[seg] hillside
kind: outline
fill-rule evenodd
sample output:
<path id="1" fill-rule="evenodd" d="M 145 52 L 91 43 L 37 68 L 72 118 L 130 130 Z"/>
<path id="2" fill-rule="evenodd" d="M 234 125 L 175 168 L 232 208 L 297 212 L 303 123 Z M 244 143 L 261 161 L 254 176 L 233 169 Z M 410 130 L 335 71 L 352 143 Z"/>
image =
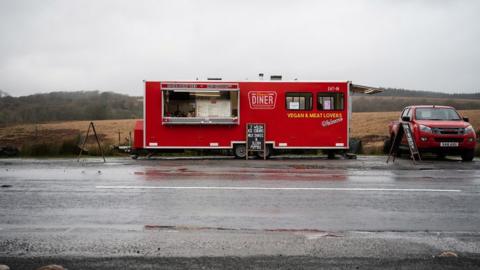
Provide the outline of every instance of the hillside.
<path id="1" fill-rule="evenodd" d="M 459 110 L 471 110 L 480 109 L 480 99 L 454 98 L 423 97 L 422 96 L 416 97 L 388 96 L 383 96 L 376 94 L 378 95 L 356 95 L 352 97 L 353 102 L 352 106 L 353 112 L 398 112 L 408 105 L 441 105 L 452 106 Z"/>
<path id="2" fill-rule="evenodd" d="M 43 123 L 55 121 L 94 120 L 123 119 L 134 119 L 143 117 L 143 103 L 141 97 L 134 97 L 110 92 L 88 91 L 64 92 L 55 92 L 18 97 L 12 97 L 1 90 L 0 95 L 0 126 L 31 123 Z M 374 112 L 399 111 L 408 105 L 421 104 L 451 105 L 460 110 L 480 109 L 480 93 L 460 94 L 451 94 L 400 89 L 391 89 L 387 88 L 381 93 L 374 95 L 353 95 L 353 112 Z"/>
<path id="3" fill-rule="evenodd" d="M 388 88 L 380 88 L 384 91 L 375 95 L 355 94 L 352 96 L 353 102 L 352 107 L 354 112 L 376 112 L 399 111 L 409 105 L 427 105 L 431 104 L 452 106 L 459 110 L 469 110 L 480 109 L 480 93 L 469 93 L 455 94 L 427 91 L 421 91 L 404 89 Z"/>
<path id="4" fill-rule="evenodd" d="M 407 89 L 389 88 L 380 88 L 384 91 L 375 96 L 406 97 L 415 97 L 434 98 L 457 99 L 480 99 L 480 92 L 473 93 L 469 93 L 455 94 L 438 92 L 428 91 L 411 90 Z"/>
<path id="5" fill-rule="evenodd" d="M 46 94 L 37 94 L 28 96 L 16 97 L 6 96 L 0 98 L 0 125 L 8 125 L 22 123 L 40 123 L 54 121 L 85 120 L 123 119 L 128 118 L 141 118 L 143 111 L 143 104 L 140 98 L 110 92 L 88 91 L 79 91 L 75 92 L 53 92 Z"/>
<path id="6" fill-rule="evenodd" d="M 10 95 L 6 92 L 0 89 L 0 98 L 5 97 Z"/>

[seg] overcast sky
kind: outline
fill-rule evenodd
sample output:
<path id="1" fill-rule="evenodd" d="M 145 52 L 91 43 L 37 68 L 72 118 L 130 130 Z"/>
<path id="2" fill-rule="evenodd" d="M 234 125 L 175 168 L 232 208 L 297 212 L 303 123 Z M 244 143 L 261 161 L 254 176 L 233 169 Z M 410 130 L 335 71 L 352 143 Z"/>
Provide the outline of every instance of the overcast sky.
<path id="1" fill-rule="evenodd" d="M 316 1 L 206 0 L 176 1 L 87 1 L 38 1 L 0 0 L 0 88 L 15 96 L 31 94 L 38 92 L 88 90 L 114 91 L 134 95 L 143 95 L 142 80 L 191 80 L 196 78 L 219 77 L 237 80 L 256 79 L 258 73 L 280 74 L 289 79 L 347 80 L 366 85 L 449 92 L 480 92 L 480 1 L 457 0 L 393 1 L 386 0 Z"/>

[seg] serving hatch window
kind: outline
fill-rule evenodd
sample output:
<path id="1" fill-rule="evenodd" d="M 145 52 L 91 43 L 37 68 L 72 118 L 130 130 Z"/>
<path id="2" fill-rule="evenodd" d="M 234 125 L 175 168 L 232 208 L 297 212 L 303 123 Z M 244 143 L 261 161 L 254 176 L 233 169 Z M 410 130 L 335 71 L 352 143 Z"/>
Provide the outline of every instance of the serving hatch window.
<path id="1" fill-rule="evenodd" d="M 320 110 L 343 110 L 344 108 L 344 94 L 342 93 L 317 93 L 317 109 Z"/>
<path id="2" fill-rule="evenodd" d="M 286 93 L 286 106 L 287 110 L 312 110 L 312 93 L 304 92 L 289 92 L 291 93 Z"/>
<path id="3" fill-rule="evenodd" d="M 198 90 L 163 90 L 163 115 L 164 123 L 169 124 L 238 124 L 238 90 L 232 90 L 206 91 Z"/>

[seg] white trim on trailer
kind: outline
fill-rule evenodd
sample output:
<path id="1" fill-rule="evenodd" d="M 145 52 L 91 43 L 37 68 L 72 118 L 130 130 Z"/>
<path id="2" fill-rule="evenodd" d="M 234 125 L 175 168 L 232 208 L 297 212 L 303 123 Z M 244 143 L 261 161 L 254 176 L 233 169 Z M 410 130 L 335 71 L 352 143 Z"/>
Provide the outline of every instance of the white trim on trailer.
<path id="1" fill-rule="evenodd" d="M 143 134 L 143 148 L 146 148 L 146 117 L 147 119 L 146 110 L 146 80 L 143 80 L 144 95 L 143 98 Z"/>
<path id="2" fill-rule="evenodd" d="M 220 88 L 216 89 L 218 88 L 161 88 L 162 91 L 172 91 L 181 93 L 190 92 L 212 92 L 239 91 L 239 89 L 238 88 L 234 89 Z M 190 84 L 195 84 L 193 83 L 187 83 Z"/>
<path id="3" fill-rule="evenodd" d="M 331 146 L 316 147 L 314 146 L 301 146 L 299 147 L 295 146 L 279 147 L 275 147 L 274 145 L 274 149 L 347 149 L 347 147 Z"/>
<path id="4" fill-rule="evenodd" d="M 157 80 L 151 81 L 147 80 L 148 82 L 171 83 L 210 83 L 214 84 L 229 83 L 246 83 L 250 82 L 257 83 L 286 83 L 284 82 L 291 83 L 343 83 L 350 82 L 347 80 L 233 80 L 235 81 L 229 80 L 219 80 L 215 81 L 203 80 L 196 80 L 192 81 L 188 80 L 173 80 L 169 81 L 161 80 Z"/>
<path id="5" fill-rule="evenodd" d="M 352 117 L 352 99 L 350 93 L 350 87 L 351 83 L 350 80 L 347 84 L 347 100 L 348 104 L 347 111 L 347 139 L 346 137 L 347 143 L 347 148 L 345 149 L 349 149 L 350 139 L 350 124 Z"/>
<path id="6" fill-rule="evenodd" d="M 161 113 L 160 120 L 162 125 L 165 125 L 164 118 L 165 113 L 164 109 L 165 110 L 164 106 L 165 102 L 165 92 L 162 91 L 161 87 L 160 85 L 160 91 L 161 99 L 160 103 L 161 107 Z M 161 83 L 159 84 L 161 85 Z"/>
<path id="7" fill-rule="evenodd" d="M 149 147 L 145 147 L 145 149 L 231 149 L 231 147 L 227 146 L 157 146 L 155 147 L 151 146 L 147 146 Z"/>
<path id="8" fill-rule="evenodd" d="M 233 149 L 234 144 L 246 144 L 246 141 L 231 141 L 229 146 L 214 146 L 216 147 L 208 146 L 160 146 L 162 145 L 154 146 L 147 146 L 144 148 L 149 149 Z M 265 141 L 265 144 L 270 144 L 275 149 L 348 149 L 348 145 L 347 147 L 343 146 L 276 146 L 276 142 L 274 141 Z"/>
<path id="9" fill-rule="evenodd" d="M 234 144 L 246 144 L 246 141 L 231 141 L 230 143 L 232 150 L 234 146 Z"/>
<path id="10" fill-rule="evenodd" d="M 220 146 L 216 147 L 206 146 L 154 146 L 156 147 L 150 146 L 148 146 L 144 148 L 147 149 L 231 149 L 234 147 L 230 146 Z M 303 146 L 295 147 L 297 146 L 289 147 L 276 147 L 273 143 L 273 148 L 276 149 L 347 149 L 347 147 L 331 146 L 317 147 L 307 146 Z M 267 143 L 265 144 L 269 144 L 271 143 Z"/>
<path id="11" fill-rule="evenodd" d="M 238 90 L 237 99 L 237 114 L 238 124 L 239 126 L 241 122 L 240 115 L 241 115 L 240 112 L 241 111 L 240 108 L 240 103 L 241 95 L 240 86 L 241 85 L 237 84 L 238 85 L 237 90 Z M 233 146 L 232 147 L 233 149 Z"/>

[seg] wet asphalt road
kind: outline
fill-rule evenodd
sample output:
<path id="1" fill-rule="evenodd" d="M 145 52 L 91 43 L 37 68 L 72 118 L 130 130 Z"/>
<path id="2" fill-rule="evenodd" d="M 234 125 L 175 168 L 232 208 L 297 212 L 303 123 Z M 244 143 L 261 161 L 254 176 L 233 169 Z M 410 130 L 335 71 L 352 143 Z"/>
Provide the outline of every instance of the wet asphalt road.
<path id="1" fill-rule="evenodd" d="M 6 262 L 17 269 L 30 269 L 48 262 L 60 262 L 72 269 L 87 269 L 92 266 L 101 269 L 155 269 L 168 266 L 173 269 L 302 268 L 394 268 L 399 265 L 421 268 L 478 268 L 480 264 L 480 164 L 455 161 L 427 161 L 415 166 L 407 160 L 398 160 L 393 164 L 385 164 L 385 157 L 360 157 L 356 160 L 290 159 L 237 161 L 229 159 L 201 160 L 197 159 L 149 160 L 110 159 L 106 165 L 96 160 L 78 163 L 71 160 L 0 160 L 0 263 Z M 438 254 L 447 250 L 455 252 L 459 258 L 439 258 Z"/>

